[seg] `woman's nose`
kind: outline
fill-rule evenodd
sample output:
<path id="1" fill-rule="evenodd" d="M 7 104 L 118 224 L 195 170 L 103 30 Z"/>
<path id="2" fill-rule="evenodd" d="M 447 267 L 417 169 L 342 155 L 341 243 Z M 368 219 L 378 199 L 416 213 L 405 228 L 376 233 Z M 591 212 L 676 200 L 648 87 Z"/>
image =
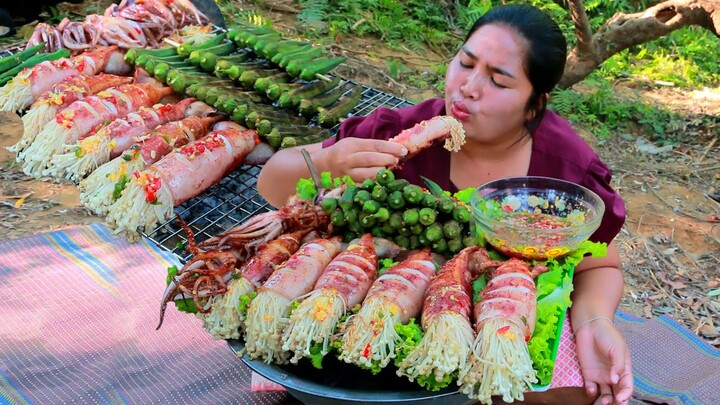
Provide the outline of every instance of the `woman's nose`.
<path id="1" fill-rule="evenodd" d="M 483 79 L 482 74 L 476 70 L 473 70 L 466 78 L 460 89 L 463 95 L 464 96 L 470 99 L 479 99 L 482 95 L 484 83 L 487 79 Z"/>

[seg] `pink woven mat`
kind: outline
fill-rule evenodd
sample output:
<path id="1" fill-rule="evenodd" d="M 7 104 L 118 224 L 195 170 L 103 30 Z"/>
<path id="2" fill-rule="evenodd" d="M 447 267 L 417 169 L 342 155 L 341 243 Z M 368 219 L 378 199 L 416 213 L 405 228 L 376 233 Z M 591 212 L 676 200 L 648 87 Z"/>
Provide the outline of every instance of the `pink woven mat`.
<path id="1" fill-rule="evenodd" d="M 115 238 L 104 225 L 75 227 L 0 244 L 0 284 L 2 288 L 0 334 L 0 403 L 51 403 L 214 404 L 226 403 L 247 404 L 283 404 L 294 401 L 284 392 L 252 392 L 251 387 L 251 371 L 232 352 L 224 341 L 214 341 L 203 329 L 200 321 L 169 307 L 162 328 L 156 332 L 161 297 L 164 290 L 166 268 L 176 263 L 171 255 L 147 243 L 129 244 L 123 239 Z"/>

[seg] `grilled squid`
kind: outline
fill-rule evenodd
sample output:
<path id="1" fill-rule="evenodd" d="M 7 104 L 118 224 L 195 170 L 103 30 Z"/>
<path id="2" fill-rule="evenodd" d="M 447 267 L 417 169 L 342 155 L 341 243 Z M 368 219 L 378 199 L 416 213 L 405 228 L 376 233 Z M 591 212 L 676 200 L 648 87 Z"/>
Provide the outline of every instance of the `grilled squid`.
<path id="1" fill-rule="evenodd" d="M 465 368 L 472 353 L 474 334 L 470 320 L 472 304 L 472 273 L 468 264 L 470 255 L 475 253 L 479 248 L 475 246 L 466 248 L 444 264 L 437 276 L 431 281 L 424 298 L 422 313 L 423 338 L 400 364 L 397 374 L 407 376 L 412 381 L 421 376 L 434 378 L 434 381 L 441 381 Z"/>
<path id="2" fill-rule="evenodd" d="M 297 252 L 290 257 L 284 265 L 277 269 L 259 289 L 258 293 L 251 303 L 246 318 L 246 348 L 248 355 L 252 358 L 260 358 L 268 363 L 275 362 L 281 364 L 286 363 L 288 355 L 282 349 L 282 333 L 289 320 L 288 315 L 291 302 L 311 291 L 315 283 L 333 258 L 341 252 L 341 237 L 334 237 L 329 239 L 315 239 L 302 245 Z"/>
<path id="3" fill-rule="evenodd" d="M 479 301 L 474 304 L 474 308 L 476 337 L 471 360 L 461 373 L 458 381 L 461 386 L 460 391 L 481 402 L 491 404 L 493 395 L 501 395 L 504 401 L 523 400 L 523 394 L 536 380 L 536 373 L 532 366 L 532 362 L 527 345 L 535 326 L 537 297 L 534 278 L 548 269 L 543 266 L 538 265 L 531 269 L 530 264 L 521 260 L 513 258 L 498 265 L 485 260 L 485 266 L 490 272 L 490 279 L 480 294 Z"/>
<path id="4" fill-rule="evenodd" d="M 126 231 L 129 239 L 137 238 L 137 229 L 151 230 L 160 221 L 166 221 L 172 216 L 174 207 L 200 194 L 221 180 L 226 174 L 235 169 L 252 150 L 259 141 L 257 133 L 253 130 L 245 130 L 237 124 L 226 121 L 217 125 L 213 131 L 204 137 L 188 144 L 163 157 L 145 170 L 133 172 L 121 196 L 109 209 L 107 221 L 116 225 L 115 233 Z"/>
<path id="5" fill-rule="evenodd" d="M 295 363 L 304 356 L 310 355 L 310 349 L 316 342 L 322 346 L 321 352 L 323 356 L 329 352 L 329 345 L 339 319 L 351 308 L 360 303 L 368 291 L 378 272 L 378 257 L 370 234 L 365 234 L 357 243 L 351 244 L 348 248 L 333 259 L 315 285 L 313 291 L 293 312 L 290 318 L 290 322 L 283 336 L 283 350 L 295 352 L 290 362 Z"/>
<path id="6" fill-rule="evenodd" d="M 389 168 L 392 170 L 396 169 L 403 162 L 409 159 L 421 151 L 427 148 L 435 142 L 445 140 L 444 148 L 452 152 L 458 152 L 465 142 L 465 133 L 461 123 L 451 116 L 440 116 L 427 120 L 423 121 L 409 128 L 402 131 L 397 135 L 389 140 L 401 144 L 407 148 L 408 152 L 395 167 Z"/>
<path id="7" fill-rule="evenodd" d="M 292 233 L 283 234 L 259 248 L 256 254 L 244 263 L 241 268 L 236 270 L 232 278 L 227 284 L 227 290 L 224 294 L 211 297 L 205 307 L 209 309 L 209 313 L 198 313 L 197 317 L 202 319 L 205 329 L 216 339 L 239 339 L 243 330 L 248 306 L 242 300 L 249 300 L 258 287 L 262 285 L 278 266 L 282 265 L 300 246 L 301 240 L 306 231 L 300 231 Z"/>
<path id="8" fill-rule="evenodd" d="M 45 93 L 68 77 L 80 75 L 94 75 L 104 71 L 108 73 L 123 74 L 129 66 L 122 59 L 122 54 L 117 47 L 100 47 L 71 58 L 64 58 L 53 61 L 46 61 L 20 72 L 13 79 L 0 89 L 0 111 L 22 111 L 28 107 Z"/>
<path id="9" fill-rule="evenodd" d="M 132 139 L 137 142 L 124 149 L 124 153 L 101 165 L 86 178 L 79 183 L 80 199 L 84 206 L 99 215 L 106 215 L 109 209 L 122 194 L 125 186 L 133 172 L 142 171 L 168 154 L 176 147 L 180 147 L 197 140 L 207 134 L 211 124 L 217 121 L 216 117 L 203 118 L 192 116 L 180 120 L 165 123 L 148 132 Z M 87 146 L 87 138 L 81 142 L 83 146 Z M 118 142 L 126 143 L 127 139 L 122 135 L 123 140 Z"/>
<path id="10" fill-rule="evenodd" d="M 52 157 L 47 174 L 57 177 L 64 176 L 72 180 L 79 181 L 88 173 L 94 170 L 111 158 L 115 158 L 134 144 L 137 139 L 141 139 L 143 134 L 148 133 L 159 126 L 169 122 L 183 119 L 190 110 L 194 99 L 186 99 L 174 104 L 157 104 L 152 107 L 143 107 L 121 118 L 117 118 L 91 135 L 86 137 L 74 144 L 63 145 L 63 149 Z M 197 129 L 191 126 L 187 130 L 194 132 L 188 135 L 202 136 L 207 130 L 199 134 L 194 133 Z M 188 142 L 173 142 L 169 138 L 167 144 L 181 146 Z"/>
<path id="11" fill-rule="evenodd" d="M 61 150 L 64 144 L 72 144 L 88 135 L 94 130 L 108 123 L 116 118 L 121 117 L 144 106 L 150 106 L 156 103 L 163 97 L 173 93 L 172 87 L 155 87 L 149 84 L 133 83 L 108 89 L 73 103 L 56 115 L 55 119 L 46 124 L 35 140 L 19 157 L 24 160 L 23 169 L 26 174 L 33 176 L 41 175 L 50 162 L 53 155 Z"/>
<path id="12" fill-rule="evenodd" d="M 56 114 L 66 108 L 74 102 L 109 88 L 132 82 L 133 78 L 106 74 L 99 74 L 94 76 L 81 75 L 68 77 L 44 94 L 32 104 L 30 108 L 22 118 L 23 126 L 23 134 L 19 142 L 8 149 L 12 152 L 17 153 L 24 151 L 35 139 L 37 135 L 48 122 L 52 121 Z"/>
<path id="13" fill-rule="evenodd" d="M 405 323 L 420 313 L 423 296 L 436 269 L 428 250 L 427 248 L 411 255 L 400 263 L 390 268 L 373 283 L 358 313 L 350 317 L 342 341 L 340 360 L 369 368 L 374 362 L 382 369 L 395 357 L 395 347 L 401 339 L 394 328 L 397 323 Z"/>

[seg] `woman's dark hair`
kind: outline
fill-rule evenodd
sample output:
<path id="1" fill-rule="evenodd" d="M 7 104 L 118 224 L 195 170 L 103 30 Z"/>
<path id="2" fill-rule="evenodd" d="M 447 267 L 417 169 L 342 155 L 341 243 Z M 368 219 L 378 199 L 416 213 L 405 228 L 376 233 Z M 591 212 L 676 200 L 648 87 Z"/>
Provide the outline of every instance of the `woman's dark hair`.
<path id="1" fill-rule="evenodd" d="M 546 108 L 548 94 L 560 80 L 564 71 L 567 54 L 567 42 L 559 27 L 554 20 L 542 11 L 528 4 L 511 4 L 493 8 L 476 20 L 466 36 L 465 43 L 474 32 L 483 26 L 491 24 L 505 25 L 515 30 L 527 41 L 528 47 L 524 66 L 533 90 L 526 106 L 527 111 L 534 111 L 533 119 L 526 123 L 526 127 L 531 134 L 539 124 Z"/>

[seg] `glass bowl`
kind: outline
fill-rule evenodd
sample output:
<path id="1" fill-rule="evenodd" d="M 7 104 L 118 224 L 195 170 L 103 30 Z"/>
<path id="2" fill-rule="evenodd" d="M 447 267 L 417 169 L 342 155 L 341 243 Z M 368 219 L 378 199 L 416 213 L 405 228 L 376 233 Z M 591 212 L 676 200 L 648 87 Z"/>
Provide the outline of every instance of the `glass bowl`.
<path id="1" fill-rule="evenodd" d="M 604 203 L 597 194 L 580 185 L 557 179 L 542 177 L 527 176 L 505 178 L 489 182 L 475 189 L 471 196 L 472 214 L 478 231 L 490 245 L 507 256 L 542 261 L 551 258 L 561 258 L 574 250 L 594 233 L 600 225 L 605 209 Z"/>

